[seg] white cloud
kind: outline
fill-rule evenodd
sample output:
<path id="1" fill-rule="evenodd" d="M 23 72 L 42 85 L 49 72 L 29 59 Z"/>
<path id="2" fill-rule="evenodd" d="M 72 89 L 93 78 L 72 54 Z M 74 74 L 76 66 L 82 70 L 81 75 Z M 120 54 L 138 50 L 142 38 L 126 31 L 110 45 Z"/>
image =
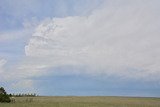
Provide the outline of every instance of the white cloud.
<path id="1" fill-rule="evenodd" d="M 30 79 L 23 79 L 16 82 L 13 82 L 10 86 L 11 89 L 14 90 L 14 93 L 33 93 L 37 92 L 35 88 L 34 87 L 34 81 Z"/>
<path id="2" fill-rule="evenodd" d="M 87 72 L 81 71 L 81 73 L 88 73 L 94 75 L 100 74 L 111 75 L 119 76 L 123 78 L 133 78 L 154 79 L 158 79 L 160 76 L 160 41 L 159 43 L 160 37 L 160 29 L 159 31 L 160 23 L 160 14 L 155 13 L 160 9 L 155 7 L 152 5 L 158 3 L 155 1 L 152 2 L 148 1 L 141 1 L 129 2 L 125 1 L 116 1 L 110 2 L 107 6 L 100 9 L 94 10 L 91 15 L 85 16 L 80 16 L 60 18 L 55 18 L 43 22 L 37 27 L 28 44 L 25 48 L 25 52 L 29 59 L 22 65 L 25 70 L 28 68 L 33 75 L 45 74 L 47 69 L 52 68 L 58 67 L 71 66 L 79 68 L 84 67 L 88 69 Z"/>
<path id="3" fill-rule="evenodd" d="M 0 73 L 4 72 L 3 66 L 5 65 L 7 61 L 4 59 L 0 59 Z"/>
<path id="4" fill-rule="evenodd" d="M 30 30 L 23 30 L 25 29 L 21 30 L 6 32 L 0 33 L 0 43 L 8 42 L 20 39 L 27 37 L 29 34 L 32 34 L 28 31 Z"/>
<path id="5" fill-rule="evenodd" d="M 36 26 L 38 25 L 39 21 L 39 20 L 34 17 L 33 17 L 29 20 L 27 20 L 23 21 L 23 28 L 15 30 L 5 31 L 1 31 L 0 34 L 0 43 L 9 42 L 19 40 L 21 39 L 25 40 L 25 39 L 30 37 L 30 36 L 33 32 Z"/>
<path id="6" fill-rule="evenodd" d="M 9 82 L 11 89 L 15 89 L 16 91 L 18 88 L 19 92 L 20 90 L 24 90 L 25 94 L 27 92 L 36 92 L 36 89 L 35 91 L 33 84 L 34 86 L 34 81 L 30 79 L 24 78 L 24 76 L 21 76 L 25 74 L 23 73 L 22 75 L 22 72 L 20 73 L 17 72 L 12 69 L 13 70 L 11 73 L 10 69 L 11 70 L 10 68 L 8 72 L 8 70 L 5 66 L 7 62 L 7 60 L 1 58 L 0 61 L 0 83 L 4 83 Z M 26 75 L 25 77 L 27 77 Z"/>
<path id="7" fill-rule="evenodd" d="M 12 87 L 16 89 L 17 88 L 22 88 L 27 89 L 25 88 L 29 89 L 33 87 L 33 81 L 31 80 L 26 80 L 28 79 L 24 80 L 26 79 L 19 81 L 16 83 L 12 84 Z"/>
<path id="8" fill-rule="evenodd" d="M 7 62 L 8 61 L 2 58 L 0 58 L 0 81 L 4 81 L 3 80 L 5 77 L 5 71 L 6 71 L 4 66 L 5 66 Z"/>

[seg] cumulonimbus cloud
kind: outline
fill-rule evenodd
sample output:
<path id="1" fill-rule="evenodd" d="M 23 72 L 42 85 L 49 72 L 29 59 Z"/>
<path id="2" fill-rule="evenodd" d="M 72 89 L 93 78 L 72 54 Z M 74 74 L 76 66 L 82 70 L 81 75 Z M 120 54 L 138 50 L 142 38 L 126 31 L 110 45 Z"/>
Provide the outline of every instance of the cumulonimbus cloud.
<path id="1" fill-rule="evenodd" d="M 144 1 L 133 3 L 127 2 L 124 0 L 126 2 L 124 4 L 116 5 L 121 2 L 114 1 L 105 7 L 95 10 L 91 14 L 87 16 L 77 16 L 61 18 L 54 18 L 43 22 L 36 28 L 35 32 L 28 43 L 25 47 L 25 54 L 31 59 L 25 63 L 21 69 L 25 69 L 29 66 L 33 71 L 38 72 L 45 69 L 57 67 L 71 66 L 79 68 L 84 67 L 88 69 L 87 72 L 94 75 L 101 74 L 111 75 L 124 77 L 131 78 L 143 78 L 152 79 L 160 77 L 160 41 L 159 43 L 160 38 L 159 34 L 160 21 L 159 22 L 160 14 L 156 14 L 157 9 L 152 4 L 156 2 Z M 79 71 L 83 73 L 85 71 Z"/>

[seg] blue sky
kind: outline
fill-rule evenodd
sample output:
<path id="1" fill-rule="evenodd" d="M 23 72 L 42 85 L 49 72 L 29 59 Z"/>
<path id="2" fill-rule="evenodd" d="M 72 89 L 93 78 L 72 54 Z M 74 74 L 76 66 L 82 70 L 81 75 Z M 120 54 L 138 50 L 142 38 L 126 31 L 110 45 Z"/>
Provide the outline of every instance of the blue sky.
<path id="1" fill-rule="evenodd" d="M 36 93 L 40 95 L 88 95 L 92 96 L 96 95 L 107 96 L 151 96 L 160 97 L 160 55 L 159 41 L 160 15 L 159 0 L 119 0 L 115 1 L 107 0 L 28 0 L 1 0 L 0 3 L 0 85 L 6 88 L 7 92 L 12 93 Z"/>

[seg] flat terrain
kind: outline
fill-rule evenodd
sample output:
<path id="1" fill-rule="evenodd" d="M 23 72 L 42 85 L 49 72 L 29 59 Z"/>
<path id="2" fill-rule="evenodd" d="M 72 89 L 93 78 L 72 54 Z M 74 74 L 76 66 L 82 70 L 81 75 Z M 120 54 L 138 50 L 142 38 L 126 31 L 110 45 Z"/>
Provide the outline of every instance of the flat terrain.
<path id="1" fill-rule="evenodd" d="M 160 98 L 144 98 L 120 97 L 98 97 L 100 96 L 94 97 L 76 97 L 69 96 L 65 97 L 16 97 L 16 102 L 14 103 L 0 103 L 0 107 L 160 107 Z"/>

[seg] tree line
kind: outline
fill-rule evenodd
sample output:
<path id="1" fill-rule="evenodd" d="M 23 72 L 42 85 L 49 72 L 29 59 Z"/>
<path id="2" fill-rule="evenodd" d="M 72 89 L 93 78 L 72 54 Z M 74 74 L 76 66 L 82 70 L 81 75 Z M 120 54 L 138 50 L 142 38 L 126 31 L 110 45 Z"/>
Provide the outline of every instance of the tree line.
<path id="1" fill-rule="evenodd" d="M 0 102 L 3 102 L 1 103 L 6 102 L 8 103 L 11 102 L 11 99 L 9 98 L 14 97 L 34 97 L 39 96 L 35 94 L 37 93 L 30 93 L 24 94 L 26 93 L 12 94 L 7 94 L 7 93 L 3 87 L 0 87 Z"/>
<path id="2" fill-rule="evenodd" d="M 9 94 L 10 96 L 15 97 L 34 97 L 39 96 L 35 94 L 37 93 L 30 93 L 24 94 L 26 93 L 20 93 L 16 94 L 12 93 L 14 94 Z"/>

